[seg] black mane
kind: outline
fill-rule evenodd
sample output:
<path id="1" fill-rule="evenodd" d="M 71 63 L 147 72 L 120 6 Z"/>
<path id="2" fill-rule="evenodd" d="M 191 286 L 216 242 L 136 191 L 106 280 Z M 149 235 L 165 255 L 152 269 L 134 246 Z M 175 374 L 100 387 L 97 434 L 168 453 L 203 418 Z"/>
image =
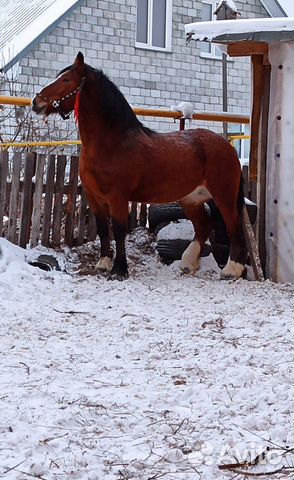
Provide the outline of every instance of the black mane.
<path id="1" fill-rule="evenodd" d="M 99 100 L 100 106 L 104 120 L 110 125 L 117 125 L 124 131 L 130 129 L 143 130 L 146 134 L 150 135 L 154 133 L 152 130 L 146 127 L 140 122 L 122 93 L 119 89 L 108 77 L 102 70 L 93 69 L 90 67 L 92 71 L 95 75 L 95 79 L 97 83 L 97 87 L 100 91 L 101 95 Z"/>

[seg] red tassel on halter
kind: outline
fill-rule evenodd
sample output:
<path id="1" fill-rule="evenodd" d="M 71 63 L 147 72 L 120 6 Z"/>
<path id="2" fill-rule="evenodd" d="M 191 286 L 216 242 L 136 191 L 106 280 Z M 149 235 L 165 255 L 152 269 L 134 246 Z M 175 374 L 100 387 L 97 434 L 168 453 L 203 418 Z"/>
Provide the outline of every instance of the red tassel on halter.
<path id="1" fill-rule="evenodd" d="M 78 91 L 76 95 L 75 103 L 74 108 L 74 114 L 76 122 L 78 123 L 79 108 L 80 104 L 80 91 Z"/>

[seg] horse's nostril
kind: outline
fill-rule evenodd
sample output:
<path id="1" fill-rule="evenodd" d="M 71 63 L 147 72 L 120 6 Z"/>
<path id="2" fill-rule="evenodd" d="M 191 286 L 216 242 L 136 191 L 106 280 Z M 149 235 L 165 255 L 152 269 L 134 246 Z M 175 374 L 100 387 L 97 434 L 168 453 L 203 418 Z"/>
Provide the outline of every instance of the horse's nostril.
<path id="1" fill-rule="evenodd" d="M 32 100 L 32 106 L 33 108 L 36 107 L 36 98 L 35 96 Z"/>

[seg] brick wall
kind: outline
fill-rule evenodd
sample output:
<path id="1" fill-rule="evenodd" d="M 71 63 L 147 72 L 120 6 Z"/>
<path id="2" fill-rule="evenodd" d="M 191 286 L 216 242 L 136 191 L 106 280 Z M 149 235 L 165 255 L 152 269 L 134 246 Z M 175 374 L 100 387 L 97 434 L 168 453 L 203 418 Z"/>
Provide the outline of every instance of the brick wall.
<path id="1" fill-rule="evenodd" d="M 167 108 L 182 101 L 191 101 L 195 109 L 204 110 L 222 110 L 222 65 L 220 59 L 202 58 L 198 44 L 193 41 L 187 47 L 185 43 L 184 24 L 201 20 L 201 1 L 185 0 L 173 0 L 173 21 L 172 52 L 152 51 L 135 47 L 136 22 L 136 0 L 119 0 L 107 1 L 83 0 L 73 13 L 63 20 L 20 62 L 21 70 L 19 80 L 30 94 L 37 91 L 55 76 L 63 67 L 72 63 L 78 50 L 83 51 L 87 64 L 101 68 L 120 88 L 132 105 L 137 106 Z M 248 59 L 237 59 L 228 62 L 228 95 L 229 111 L 235 112 L 250 113 L 250 67 Z M 240 0 L 235 3 L 245 18 L 260 16 L 264 17 L 268 16 L 259 0 Z M 144 118 L 144 123 L 156 129 L 167 130 L 175 128 L 172 121 L 163 122 Z"/>

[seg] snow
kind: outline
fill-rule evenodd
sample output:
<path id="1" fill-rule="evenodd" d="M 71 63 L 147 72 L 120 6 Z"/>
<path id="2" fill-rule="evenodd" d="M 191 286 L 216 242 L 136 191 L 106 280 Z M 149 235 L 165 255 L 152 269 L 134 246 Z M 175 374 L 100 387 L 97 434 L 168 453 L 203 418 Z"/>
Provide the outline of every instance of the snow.
<path id="1" fill-rule="evenodd" d="M 288 18 L 254 18 L 248 19 L 228 20 L 212 21 L 191 23 L 185 25 L 185 34 L 192 34 L 192 39 L 201 41 L 206 40 L 211 40 L 219 36 L 229 34 L 253 32 L 274 31 L 294 31 L 294 18 Z"/>
<path id="2" fill-rule="evenodd" d="M 177 239 L 188 240 L 192 241 L 195 235 L 194 227 L 191 221 L 182 219 L 175 222 L 171 222 L 166 226 L 159 230 L 157 236 L 157 240 Z"/>
<path id="3" fill-rule="evenodd" d="M 0 475 L 9 480 L 22 480 L 26 478 L 97 480 L 130 479 L 203 480 L 235 478 L 236 474 L 217 469 L 217 464 L 252 458 L 271 447 L 253 471 L 271 471 L 286 465 L 293 465 L 293 458 L 286 446 L 293 447 L 294 441 L 291 426 L 293 345 L 291 341 L 291 322 L 293 314 L 293 286 L 286 284 L 260 283 L 243 280 L 220 282 L 218 267 L 210 257 L 204 258 L 202 268 L 196 277 L 184 277 L 178 271 L 178 262 L 167 267 L 159 262 L 146 230 L 138 229 L 128 238 L 127 249 L 130 267 L 130 278 L 124 282 L 112 281 L 90 273 L 98 252 L 97 242 L 70 250 L 64 249 L 57 253 L 40 247 L 25 251 L 0 238 L 0 287 L 1 309 L 0 332 L 1 337 L 0 458 Z M 64 271 L 45 272 L 26 263 L 45 252 L 55 255 Z"/>
<path id="4" fill-rule="evenodd" d="M 1 68 L 5 67 L 29 45 L 43 34 L 49 27 L 72 7 L 77 3 L 76 0 L 64 0 L 60 1 L 56 0 L 31 0 L 27 2 L 23 0 L 16 0 L 12 1 L 1 1 L 0 32 L 0 41 L 1 53 L 0 64 Z"/>

